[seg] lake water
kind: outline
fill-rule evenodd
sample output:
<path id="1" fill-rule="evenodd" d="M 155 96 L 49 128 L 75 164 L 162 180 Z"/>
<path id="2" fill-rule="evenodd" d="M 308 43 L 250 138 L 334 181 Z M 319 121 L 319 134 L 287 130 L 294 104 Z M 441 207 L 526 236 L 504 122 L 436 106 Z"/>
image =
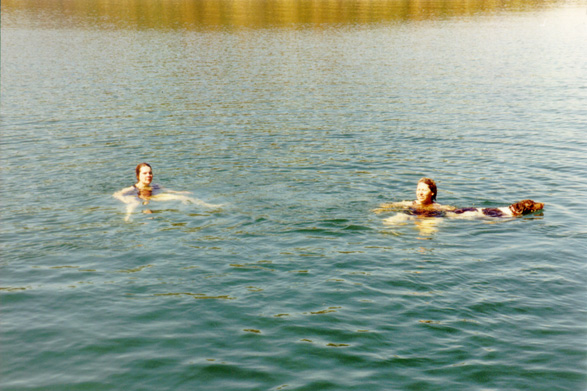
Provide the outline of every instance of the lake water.
<path id="1" fill-rule="evenodd" d="M 586 2 L 530 1 L 247 1 L 241 0 L 49 1 L 2 0 L 1 8 L 1 220 L 1 390 L 587 390 L 587 209 L 584 196 L 587 192 L 587 6 Z M 419 177 L 434 177 L 439 187 L 438 201 L 448 205 L 498 207 L 529 197 L 547 204 L 542 212 L 516 219 L 419 219 L 390 227 L 383 221 L 392 214 L 373 214 L 372 209 L 384 202 L 413 199 Z M 124 207 L 111 193 L 134 183 L 134 167 L 143 160 L 152 164 L 156 182 L 171 189 L 192 191 L 197 198 L 226 206 L 214 210 L 170 201 L 151 204 L 152 214 L 134 213 L 126 223 Z"/>

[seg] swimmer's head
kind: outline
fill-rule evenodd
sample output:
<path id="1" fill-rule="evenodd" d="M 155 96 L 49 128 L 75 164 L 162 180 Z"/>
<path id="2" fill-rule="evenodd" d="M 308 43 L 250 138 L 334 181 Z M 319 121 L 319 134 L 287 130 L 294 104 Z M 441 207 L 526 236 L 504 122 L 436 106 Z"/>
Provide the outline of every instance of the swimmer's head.
<path id="1" fill-rule="evenodd" d="M 434 181 L 434 180 L 424 177 L 418 181 L 418 186 L 422 183 L 428 186 L 429 189 L 431 194 L 432 194 L 430 199 L 432 203 L 436 201 L 437 193 L 437 187 Z"/>
<path id="2" fill-rule="evenodd" d="M 151 169 L 152 171 L 152 167 L 150 165 L 150 164 L 144 162 L 137 165 L 135 170 L 136 172 L 136 176 L 138 180 L 142 168 L 145 167 L 151 168 Z"/>
<path id="3" fill-rule="evenodd" d="M 151 166 L 147 163 L 140 163 L 136 168 L 136 176 L 138 181 L 144 185 L 148 185 L 151 183 L 153 176 L 153 172 Z"/>

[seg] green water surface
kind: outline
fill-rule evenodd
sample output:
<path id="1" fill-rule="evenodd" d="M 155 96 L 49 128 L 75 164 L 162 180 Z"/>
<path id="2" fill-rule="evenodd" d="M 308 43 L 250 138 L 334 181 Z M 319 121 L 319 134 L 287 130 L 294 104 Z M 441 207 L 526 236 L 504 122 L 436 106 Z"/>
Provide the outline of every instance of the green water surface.
<path id="1" fill-rule="evenodd" d="M 587 5 L 583 2 L 529 1 L 499 2 L 457 1 L 155 1 L 44 1 L 2 0 L 1 146 L 0 385 L 3 390 L 574 390 L 587 389 L 586 238 L 586 191 Z M 371 210 L 383 202 L 413 199 L 419 177 L 434 177 L 439 187 L 438 202 L 457 206 L 500 207 L 528 197 L 546 203 L 544 211 L 517 219 L 415 219 L 391 226 L 385 222 L 393 213 L 375 214 Z M 156 183 L 225 207 L 211 209 L 174 201 L 150 203 L 152 214 L 134 213 L 126 222 L 124 206 L 110 195 L 134 182 L 134 166 L 144 160 L 152 164 Z"/>

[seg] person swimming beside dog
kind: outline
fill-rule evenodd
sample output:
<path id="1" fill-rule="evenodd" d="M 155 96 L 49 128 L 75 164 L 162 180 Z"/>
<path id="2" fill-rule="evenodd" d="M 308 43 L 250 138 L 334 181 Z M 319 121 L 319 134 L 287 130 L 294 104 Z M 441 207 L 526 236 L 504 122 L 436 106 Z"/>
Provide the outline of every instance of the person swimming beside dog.
<path id="1" fill-rule="evenodd" d="M 423 177 L 418 182 L 416 190 L 416 200 L 412 201 L 406 201 L 390 203 L 385 203 L 373 210 L 376 213 L 380 213 L 388 211 L 403 211 L 411 215 L 430 217 L 439 217 L 444 215 L 448 211 L 454 210 L 455 208 L 451 206 L 442 205 L 436 202 L 438 192 L 436 182 L 429 178 Z"/>
<path id="2" fill-rule="evenodd" d="M 187 196 L 191 192 L 185 191 L 175 191 L 166 189 L 159 185 L 151 183 L 154 176 L 152 168 L 148 163 L 140 163 L 135 170 L 137 183 L 131 186 L 114 193 L 113 197 L 121 201 L 127 205 L 125 220 L 128 220 L 133 211 L 140 205 L 147 205 L 151 201 L 159 201 L 178 200 L 184 203 L 191 203 L 210 208 L 222 207 L 220 205 L 210 204 L 198 199 Z M 142 213 L 152 213 L 151 209 L 145 209 Z"/>
<path id="3" fill-rule="evenodd" d="M 416 200 L 382 204 L 379 208 L 374 209 L 374 213 L 381 213 L 387 211 L 402 211 L 409 215 L 427 217 L 513 217 L 534 213 L 544 208 L 544 203 L 537 202 L 527 199 L 514 203 L 506 207 L 494 208 L 457 208 L 436 203 L 437 187 L 435 183 L 432 179 L 423 177 L 418 182 L 416 193 Z"/>

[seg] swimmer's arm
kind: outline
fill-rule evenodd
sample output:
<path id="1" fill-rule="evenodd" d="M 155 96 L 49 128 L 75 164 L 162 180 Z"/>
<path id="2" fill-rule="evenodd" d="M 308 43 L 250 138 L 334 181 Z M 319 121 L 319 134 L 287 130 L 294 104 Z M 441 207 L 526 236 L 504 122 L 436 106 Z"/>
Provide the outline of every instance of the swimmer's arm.
<path id="1" fill-rule="evenodd" d="M 134 202 L 129 202 L 127 203 L 126 210 L 125 221 L 129 221 L 131 215 L 134 211 L 140 204 L 141 203 L 135 200 Z"/>
<path id="2" fill-rule="evenodd" d="M 151 197 L 151 200 L 157 201 L 178 200 L 183 202 L 184 204 L 191 203 L 210 208 L 214 208 L 224 206 L 221 204 L 210 204 L 198 199 L 190 197 L 180 194 L 176 194 L 162 193 Z"/>
<path id="3" fill-rule="evenodd" d="M 152 186 L 153 188 L 153 193 L 155 194 L 159 194 L 163 193 L 168 194 L 192 194 L 192 192 L 188 191 L 177 191 L 166 188 L 157 184 L 156 184 Z"/>
<path id="4" fill-rule="evenodd" d="M 186 191 L 176 191 L 167 189 L 163 192 L 170 194 L 180 194 L 178 195 L 192 194 L 192 192 Z"/>
<path id="5" fill-rule="evenodd" d="M 438 210 L 445 211 L 453 211 L 458 208 L 448 205 L 438 205 L 437 208 Z"/>
<path id="6" fill-rule="evenodd" d="M 219 208 L 225 206 L 222 204 L 211 204 L 198 199 L 189 197 L 185 197 L 186 199 L 187 200 L 183 202 L 185 203 L 186 201 L 191 202 L 204 207 L 211 208 Z"/>
<path id="7" fill-rule="evenodd" d="M 135 189 L 131 186 L 123 189 L 113 194 L 113 197 L 125 203 L 131 203 L 136 201 L 135 193 Z"/>
<path id="8" fill-rule="evenodd" d="M 403 202 L 385 203 L 380 205 L 379 207 L 372 210 L 373 212 L 378 214 L 381 213 L 388 211 L 395 211 L 402 210 L 412 205 L 413 201 L 401 201 Z"/>

